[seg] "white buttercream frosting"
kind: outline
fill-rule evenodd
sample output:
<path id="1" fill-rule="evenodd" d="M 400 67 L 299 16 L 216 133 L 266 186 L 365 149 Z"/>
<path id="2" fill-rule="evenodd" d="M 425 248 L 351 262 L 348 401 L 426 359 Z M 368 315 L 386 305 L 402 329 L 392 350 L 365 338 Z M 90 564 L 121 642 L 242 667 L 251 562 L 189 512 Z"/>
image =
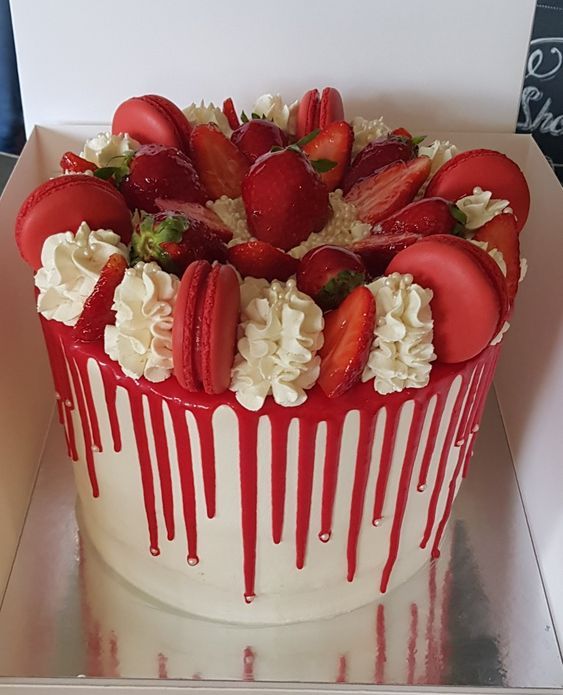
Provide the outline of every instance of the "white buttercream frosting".
<path id="1" fill-rule="evenodd" d="M 433 344 L 433 322 L 430 304 L 433 294 L 430 290 L 413 283 L 413 275 L 394 273 L 389 276 L 380 278 L 367 286 L 374 295 L 376 306 L 376 323 L 374 331 L 374 338 L 367 363 L 362 376 L 363 382 L 374 378 L 374 387 L 377 392 L 383 395 L 409 388 L 423 388 L 428 384 L 431 370 L 431 362 L 436 359 Z"/>
<path id="2" fill-rule="evenodd" d="M 228 120 L 220 107 L 216 106 L 211 102 L 207 104 L 202 100 L 199 105 L 193 103 L 186 107 L 183 112 L 188 121 L 193 125 L 209 124 L 210 123 L 217 125 L 222 132 L 229 138 L 232 133 Z"/>
<path id="3" fill-rule="evenodd" d="M 320 232 L 310 234 L 308 238 L 300 244 L 289 251 L 290 255 L 300 258 L 311 249 L 322 244 L 347 245 L 364 238 L 369 235 L 371 229 L 370 225 L 359 220 L 355 206 L 345 200 L 342 191 L 338 189 L 328 195 L 332 211 L 332 215 L 324 228 Z"/>
<path id="4" fill-rule="evenodd" d="M 252 109 L 252 113 L 265 117 L 283 130 L 291 134 L 295 134 L 296 130 L 296 119 L 299 102 L 295 101 L 289 106 L 285 103 L 280 95 L 264 94 L 258 98 Z"/>
<path id="5" fill-rule="evenodd" d="M 492 199 L 492 192 L 484 190 L 479 187 L 475 187 L 471 195 L 465 196 L 456 201 L 456 205 L 466 216 L 467 220 L 464 227 L 468 230 L 474 230 L 482 226 L 499 214 L 504 212 L 509 213 L 513 212 L 509 205 L 509 201 L 502 199 Z"/>
<path id="6" fill-rule="evenodd" d="M 229 247 L 252 239 L 248 226 L 246 213 L 243 201 L 241 197 L 232 199 L 223 194 L 218 200 L 208 202 L 207 206 L 216 213 L 221 220 L 233 233 L 233 239 L 228 243 Z"/>
<path id="7" fill-rule="evenodd" d="M 112 231 L 101 229 L 92 231 L 86 222 L 82 222 L 75 234 L 69 231 L 50 235 L 44 242 L 41 255 L 42 266 L 35 275 L 35 284 L 40 291 L 37 300 L 38 311 L 47 319 L 59 321 L 69 326 L 75 325 L 82 311 L 85 301 L 92 292 L 102 269 L 112 254 L 118 253 L 127 258 L 127 249 L 120 241 L 120 237 Z"/>
<path id="8" fill-rule="evenodd" d="M 108 132 L 97 133 L 96 136 L 86 141 L 80 156 L 95 164 L 99 167 L 114 166 L 119 166 L 121 157 L 131 151 L 135 151 L 140 148 L 140 143 L 133 139 L 127 134 L 112 134 Z"/>
<path id="9" fill-rule="evenodd" d="M 458 148 L 447 140 L 443 141 L 439 140 L 434 140 L 430 145 L 419 145 L 418 152 L 419 156 L 428 156 L 431 160 L 431 176 L 444 164 L 458 154 Z"/>
<path id="10" fill-rule="evenodd" d="M 376 119 L 370 120 L 360 117 L 354 117 L 351 122 L 354 134 L 354 139 L 352 151 L 352 155 L 354 156 L 365 147 L 368 143 L 377 138 L 386 135 L 390 132 L 390 128 L 384 123 L 381 117 Z"/>
<path id="11" fill-rule="evenodd" d="M 284 283 L 277 281 L 270 283 L 263 279 L 246 278 L 241 285 L 241 322 L 239 326 L 238 353 L 233 367 L 231 388 L 236 394 L 236 398 L 245 408 L 255 411 L 260 409 L 268 395 L 272 395 L 277 404 L 288 407 L 301 405 L 307 398 L 306 390 L 312 387 L 318 378 L 321 358 L 315 353 L 322 347 L 324 322 L 321 310 L 310 297 L 298 291 L 293 278 Z"/>
<path id="12" fill-rule="evenodd" d="M 488 242 L 471 239 L 470 242 L 488 253 L 498 265 L 501 271 L 506 278 L 507 275 L 507 268 L 502 251 L 494 247 L 490 249 Z"/>
<path id="13" fill-rule="evenodd" d="M 106 353 L 121 366 L 125 374 L 133 378 L 145 377 L 148 381 L 159 382 L 169 378 L 172 368 L 172 330 L 173 312 L 179 284 L 178 278 L 165 272 L 154 262 L 146 263 L 140 262 L 127 270 L 122 281 L 115 291 L 113 307 L 116 313 L 116 323 L 112 326 L 106 326 L 104 338 L 104 348 Z"/>

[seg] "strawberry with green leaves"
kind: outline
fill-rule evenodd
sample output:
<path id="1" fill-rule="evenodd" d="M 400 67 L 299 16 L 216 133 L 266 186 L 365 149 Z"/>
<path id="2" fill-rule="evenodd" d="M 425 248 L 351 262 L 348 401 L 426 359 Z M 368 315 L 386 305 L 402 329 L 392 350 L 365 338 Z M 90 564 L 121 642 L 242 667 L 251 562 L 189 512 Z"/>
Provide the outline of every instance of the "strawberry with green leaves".
<path id="1" fill-rule="evenodd" d="M 144 261 L 146 262 L 155 261 L 166 271 L 181 276 L 189 264 L 196 260 L 227 262 L 227 245 L 205 225 L 183 215 L 166 212 L 151 215 L 145 215 L 137 225 L 133 233 L 131 243 L 132 262 Z"/>
<path id="2" fill-rule="evenodd" d="M 309 157 L 313 163 L 318 161 L 331 162 L 334 166 L 325 165 L 320 174 L 320 178 L 331 192 L 340 187 L 347 168 L 350 162 L 350 158 L 354 137 L 352 127 L 345 121 L 337 121 L 330 124 L 321 131 L 316 131 L 316 135 L 303 145 L 303 150 Z"/>

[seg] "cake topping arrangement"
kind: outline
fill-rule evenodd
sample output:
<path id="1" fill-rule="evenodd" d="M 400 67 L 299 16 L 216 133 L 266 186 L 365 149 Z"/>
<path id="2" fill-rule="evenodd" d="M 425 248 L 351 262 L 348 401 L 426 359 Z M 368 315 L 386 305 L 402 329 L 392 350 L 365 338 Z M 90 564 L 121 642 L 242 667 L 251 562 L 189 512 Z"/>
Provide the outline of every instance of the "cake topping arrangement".
<path id="1" fill-rule="evenodd" d="M 147 95 L 126 100 L 115 111 L 111 131 L 88 139 L 80 153 L 66 152 L 61 157 L 61 175 L 39 186 L 24 203 L 17 218 L 16 235 L 21 254 L 37 273 L 38 309 L 44 317 L 74 326 L 76 340 L 103 342 L 106 353 L 132 378 L 156 381 L 174 377 L 186 390 L 217 394 L 231 388 L 245 408 L 259 410 L 269 395 L 281 406 L 299 406 L 316 385 L 329 398 L 337 397 L 361 381 L 371 381 L 379 395 L 427 386 L 433 362 L 454 363 L 469 360 L 504 335 L 522 272 L 518 238 L 529 211 L 529 190 L 519 167 L 502 153 L 483 149 L 459 153 L 453 142 L 436 140 L 430 143 L 400 127 L 392 130 L 380 119 L 371 121 L 358 117 L 346 121 L 343 100 L 337 89 L 313 89 L 288 107 L 279 95 L 262 95 L 248 112 L 238 112 L 230 96 L 219 106 L 193 103 L 182 111 L 165 97 Z"/>

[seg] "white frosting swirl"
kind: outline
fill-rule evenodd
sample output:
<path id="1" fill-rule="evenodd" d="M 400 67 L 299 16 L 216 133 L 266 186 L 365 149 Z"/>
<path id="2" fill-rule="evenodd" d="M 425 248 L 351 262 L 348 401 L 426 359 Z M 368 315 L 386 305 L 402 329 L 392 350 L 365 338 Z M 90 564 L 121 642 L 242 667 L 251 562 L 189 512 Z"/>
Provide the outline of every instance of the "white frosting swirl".
<path id="1" fill-rule="evenodd" d="M 296 130 L 296 119 L 299 102 L 295 101 L 289 106 L 284 102 L 280 95 L 264 94 L 258 98 L 252 109 L 252 113 L 265 117 L 287 133 L 295 134 Z"/>
<path id="2" fill-rule="evenodd" d="M 127 248 L 120 242 L 120 237 L 112 231 L 100 229 L 92 232 L 86 222 L 82 222 L 75 235 L 69 231 L 50 235 L 44 242 L 41 255 L 42 266 L 35 275 L 35 284 L 40 291 L 37 301 L 37 309 L 46 319 L 59 321 L 69 326 L 75 325 L 82 311 L 86 299 L 92 292 L 102 269 L 112 254 L 118 253 L 128 258 Z"/>
<path id="3" fill-rule="evenodd" d="M 165 272 L 154 262 L 146 263 L 140 262 L 127 270 L 122 281 L 115 291 L 113 308 L 116 312 L 116 322 L 114 326 L 105 326 L 104 347 L 106 353 L 122 367 L 124 373 L 133 378 L 145 377 L 148 381 L 159 382 L 169 378 L 173 366 L 172 359 L 172 330 L 173 312 L 179 284 L 178 278 Z"/>
<path id="4" fill-rule="evenodd" d="M 231 388 L 236 394 L 236 398 L 245 408 L 255 411 L 261 408 L 267 396 L 271 394 L 277 404 L 288 407 L 301 405 L 307 398 L 306 390 L 313 386 L 319 376 L 320 358 L 315 353 L 322 347 L 324 322 L 321 310 L 310 297 L 297 290 L 295 282 L 292 278 L 286 283 L 275 281 L 271 284 L 262 279 L 246 278 L 241 285 L 241 321 L 239 328 L 238 352 L 233 366 Z"/>
<path id="5" fill-rule="evenodd" d="M 183 112 L 188 121 L 193 125 L 209 124 L 210 123 L 217 125 L 223 134 L 230 138 L 232 131 L 227 118 L 220 107 L 216 107 L 211 101 L 207 106 L 203 100 L 199 104 L 193 103 L 186 107 Z"/>
<path id="6" fill-rule="evenodd" d="M 358 220 L 356 208 L 345 200 L 342 191 L 338 189 L 328 195 L 332 210 L 332 215 L 327 224 L 320 232 L 310 234 L 308 238 L 300 244 L 289 251 L 290 255 L 296 258 L 301 258 L 306 252 L 315 247 L 324 244 L 330 244 L 346 246 L 369 235 L 372 226 Z"/>
<path id="7" fill-rule="evenodd" d="M 374 331 L 374 338 L 367 364 L 362 375 L 362 380 L 367 381 L 375 377 L 374 387 L 377 392 L 383 395 L 409 388 L 423 388 L 428 384 L 431 368 L 431 362 L 436 359 L 432 342 L 433 336 L 433 323 L 430 304 L 433 295 L 432 291 L 413 283 L 413 276 L 408 274 L 393 273 L 389 276 L 380 278 L 367 286 L 375 297 L 376 307 L 376 323 Z"/>
<path id="8" fill-rule="evenodd" d="M 507 268 L 502 251 L 494 247 L 490 249 L 488 242 L 484 241 L 479 241 L 472 239 L 469 241 L 476 246 L 487 252 L 491 257 L 497 264 L 505 277 L 507 276 Z"/>
<path id="9" fill-rule="evenodd" d="M 113 166 L 119 166 L 121 157 L 130 151 L 135 151 L 140 148 L 140 143 L 133 139 L 127 134 L 112 134 L 108 132 L 102 132 L 85 142 L 80 156 L 100 167 Z"/>
<path id="10" fill-rule="evenodd" d="M 227 244 L 231 246 L 242 243 L 252 239 L 248 226 L 246 212 L 243 201 L 241 197 L 232 199 L 224 195 L 214 201 L 208 201 L 207 206 L 216 213 L 221 220 L 233 233 L 233 239 Z"/>
<path id="11" fill-rule="evenodd" d="M 467 219 L 465 226 L 466 230 L 474 230 L 482 226 L 499 214 L 504 212 L 509 213 L 513 212 L 509 205 L 509 201 L 502 199 L 493 199 L 491 191 L 485 191 L 479 187 L 475 187 L 471 195 L 465 196 L 456 201 L 457 207 L 466 215 Z"/>
<path id="12" fill-rule="evenodd" d="M 384 123 L 382 117 L 375 119 L 369 120 L 359 116 L 352 119 L 351 123 L 354 134 L 354 140 L 352 150 L 352 156 L 354 156 L 364 148 L 368 143 L 377 138 L 386 135 L 390 132 L 390 128 Z"/>
<path id="13" fill-rule="evenodd" d="M 431 168 L 430 177 L 445 163 L 457 155 L 458 149 L 455 145 L 447 140 L 443 141 L 439 140 L 435 140 L 429 145 L 419 145 L 418 152 L 419 156 L 428 156 L 431 160 Z"/>

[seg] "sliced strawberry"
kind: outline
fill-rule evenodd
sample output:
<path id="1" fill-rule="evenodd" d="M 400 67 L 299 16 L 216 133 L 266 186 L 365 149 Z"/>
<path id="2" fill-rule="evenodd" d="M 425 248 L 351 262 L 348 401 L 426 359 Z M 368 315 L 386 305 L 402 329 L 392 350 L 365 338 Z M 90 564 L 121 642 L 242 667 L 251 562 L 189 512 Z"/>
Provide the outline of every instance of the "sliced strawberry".
<path id="1" fill-rule="evenodd" d="M 220 238 L 223 242 L 227 243 L 232 240 L 233 233 L 212 210 L 203 205 L 199 204 L 161 198 L 157 198 L 155 204 L 158 210 L 164 212 L 173 212 L 182 214 L 191 221 L 196 221 L 207 227 L 208 230 Z"/>
<path id="2" fill-rule="evenodd" d="M 430 173 L 431 161 L 428 157 L 420 157 L 406 162 L 401 161 L 391 164 L 375 174 L 355 184 L 346 195 L 346 201 L 355 205 L 360 219 L 365 222 L 374 224 L 382 220 L 411 202 Z"/>
<path id="3" fill-rule="evenodd" d="M 392 234 L 376 233 L 371 235 L 350 245 L 348 248 L 360 256 L 367 270 L 371 277 L 376 277 L 384 274 L 387 266 L 393 257 L 400 251 L 416 242 L 424 235 L 405 232 Z"/>
<path id="4" fill-rule="evenodd" d="M 230 247 L 228 251 L 228 260 L 239 272 L 244 277 L 264 278 L 269 281 L 277 280 L 284 281 L 296 273 L 299 261 L 267 242 L 261 241 L 250 241 Z"/>
<path id="5" fill-rule="evenodd" d="M 370 290 L 363 286 L 353 290 L 338 308 L 325 316 L 324 343 L 320 351 L 321 363 L 318 385 L 329 398 L 340 396 L 359 380 L 368 359 L 374 331 L 376 312 L 375 300 Z"/>
<path id="6" fill-rule="evenodd" d="M 288 146 L 288 139 L 286 134 L 275 124 L 269 120 L 259 118 L 255 118 L 245 123 L 232 133 L 231 140 L 252 164 L 257 158 L 271 151 L 273 147 L 282 148 Z"/>
<path id="7" fill-rule="evenodd" d="M 458 222 L 452 213 L 452 205 L 444 199 L 435 197 L 419 200 L 408 205 L 375 225 L 373 232 L 387 234 L 401 234 L 408 233 L 419 234 L 424 236 L 432 234 L 451 234 Z"/>
<path id="8" fill-rule="evenodd" d="M 406 129 L 402 127 L 400 127 L 391 131 L 391 135 L 393 135 L 409 139 L 410 141 L 412 138 L 412 134 Z"/>
<path id="9" fill-rule="evenodd" d="M 232 130 L 236 130 L 240 126 L 240 122 L 238 116 L 236 112 L 232 98 L 227 98 L 223 103 L 223 112 Z"/>
<path id="10" fill-rule="evenodd" d="M 352 127 L 345 121 L 338 121 L 330 124 L 315 137 L 303 146 L 303 150 L 310 158 L 314 166 L 320 159 L 337 164 L 327 171 L 319 170 L 320 178 L 331 192 L 340 186 L 346 170 L 350 162 L 350 158 L 354 137 Z"/>
<path id="11" fill-rule="evenodd" d="M 520 274 L 520 255 L 517 220 L 513 214 L 503 213 L 498 215 L 478 229 L 474 237 L 475 241 L 487 242 L 489 252 L 493 247 L 502 252 L 507 271 L 506 279 L 509 301 L 511 305 L 518 289 Z"/>
<path id="12" fill-rule="evenodd" d="M 417 156 L 417 149 L 412 141 L 399 136 L 390 135 L 380 137 L 372 141 L 358 153 L 354 159 L 351 167 L 347 170 L 343 184 L 343 190 L 345 194 L 358 182 L 378 172 L 393 162 L 410 160 Z"/>
<path id="13" fill-rule="evenodd" d="M 246 158 L 232 142 L 213 124 L 197 125 L 193 128 L 190 142 L 192 157 L 201 180 L 210 198 L 214 200 L 219 198 L 223 195 L 233 198 L 240 197 L 242 180 L 249 168 L 249 164 Z"/>
<path id="14" fill-rule="evenodd" d="M 92 292 L 85 301 L 83 309 L 73 330 L 73 334 L 76 339 L 88 342 L 96 341 L 103 338 L 105 326 L 115 324 L 115 313 L 112 309 L 114 294 L 117 287 L 121 282 L 127 268 L 127 261 L 122 255 L 117 253 L 110 256 L 103 268 Z"/>
<path id="15" fill-rule="evenodd" d="M 75 173 L 84 173 L 88 171 L 95 172 L 98 168 L 95 164 L 81 157 L 70 151 L 66 151 L 62 156 L 60 162 L 60 168 L 64 171 L 69 171 Z"/>

